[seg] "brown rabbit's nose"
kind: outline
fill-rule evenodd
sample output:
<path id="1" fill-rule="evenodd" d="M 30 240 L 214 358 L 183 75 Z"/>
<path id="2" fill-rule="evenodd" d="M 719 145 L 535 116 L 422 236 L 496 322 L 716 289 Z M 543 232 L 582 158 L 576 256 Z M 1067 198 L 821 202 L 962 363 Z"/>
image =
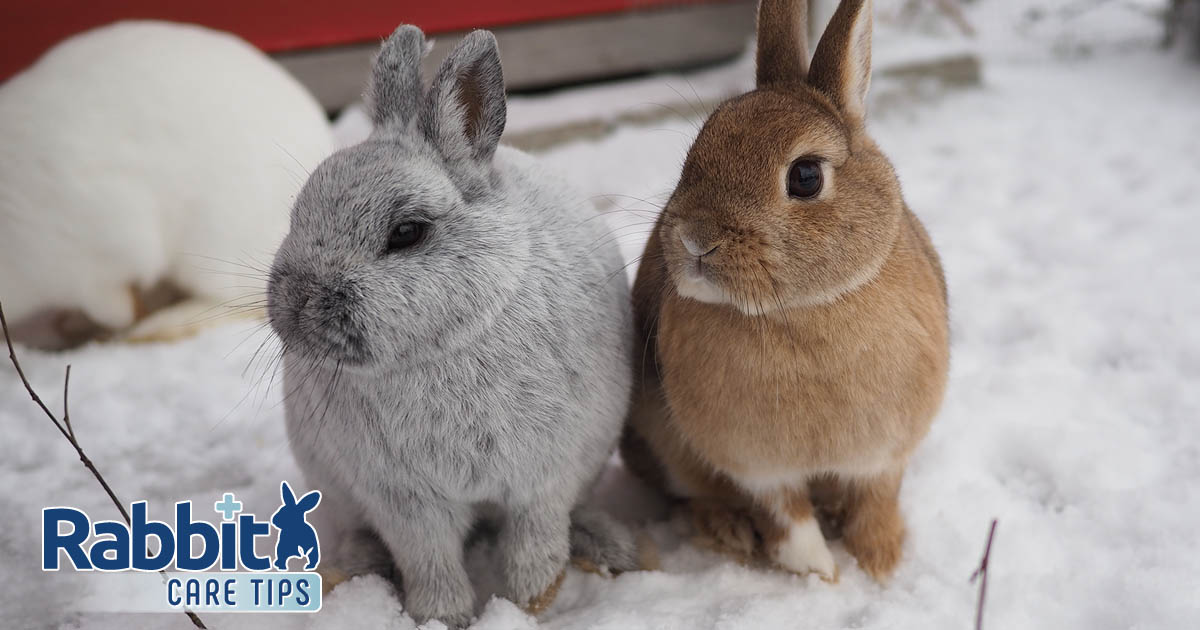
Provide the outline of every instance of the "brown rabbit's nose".
<path id="1" fill-rule="evenodd" d="M 679 239 L 688 253 L 695 257 L 702 258 L 712 253 L 718 249 L 719 244 L 700 243 L 688 236 L 680 234 Z"/>

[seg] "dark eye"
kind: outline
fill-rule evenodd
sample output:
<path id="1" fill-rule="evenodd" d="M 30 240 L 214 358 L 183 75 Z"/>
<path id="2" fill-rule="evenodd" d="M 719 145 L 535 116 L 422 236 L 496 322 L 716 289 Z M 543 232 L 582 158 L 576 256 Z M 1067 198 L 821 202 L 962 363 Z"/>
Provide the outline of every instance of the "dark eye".
<path id="1" fill-rule="evenodd" d="M 789 169 L 787 181 L 788 195 L 795 198 L 805 199 L 815 197 L 822 190 L 823 179 L 820 161 L 808 158 L 801 158 L 793 163 Z"/>
<path id="2" fill-rule="evenodd" d="M 392 227 L 387 240 L 386 253 L 392 253 L 409 248 L 419 242 L 425 233 L 427 228 L 427 224 L 416 222 L 403 222 Z"/>

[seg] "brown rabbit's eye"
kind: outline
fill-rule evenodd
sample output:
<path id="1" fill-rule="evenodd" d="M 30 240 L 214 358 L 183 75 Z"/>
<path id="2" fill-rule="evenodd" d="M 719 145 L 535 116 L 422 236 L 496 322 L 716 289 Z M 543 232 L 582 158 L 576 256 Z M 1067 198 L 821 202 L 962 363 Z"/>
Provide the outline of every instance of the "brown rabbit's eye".
<path id="1" fill-rule="evenodd" d="M 815 197 L 822 190 L 823 179 L 820 161 L 812 159 L 802 158 L 793 163 L 789 169 L 787 181 L 788 195 L 795 198 L 805 199 Z"/>
<path id="2" fill-rule="evenodd" d="M 427 224 L 416 222 L 403 222 L 392 227 L 387 240 L 386 253 L 390 254 L 411 247 L 420 241 L 427 228 Z"/>

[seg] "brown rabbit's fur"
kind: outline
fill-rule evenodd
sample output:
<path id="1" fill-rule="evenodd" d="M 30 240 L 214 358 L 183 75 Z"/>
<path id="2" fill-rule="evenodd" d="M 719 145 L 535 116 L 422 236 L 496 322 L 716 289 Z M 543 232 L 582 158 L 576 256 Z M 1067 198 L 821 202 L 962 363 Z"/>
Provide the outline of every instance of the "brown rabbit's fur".
<path id="1" fill-rule="evenodd" d="M 947 294 L 938 257 L 922 225 L 904 203 L 893 169 L 863 128 L 863 101 L 869 76 L 870 1 L 843 0 L 819 46 L 810 72 L 805 69 L 804 0 L 764 0 L 759 17 L 758 89 L 722 105 L 706 122 L 686 159 L 680 181 L 650 237 L 633 291 L 643 357 L 635 402 L 622 443 L 622 456 L 634 472 L 674 496 L 704 502 L 708 514 L 714 500 L 742 513 L 750 511 L 765 554 L 782 567 L 837 579 L 831 558 L 815 527 L 813 498 L 819 489 L 824 507 L 837 511 L 846 545 L 863 569 L 880 580 L 891 574 L 900 556 L 905 527 L 896 501 L 907 458 L 925 434 L 942 400 L 948 366 Z M 801 155 L 823 161 L 824 189 L 814 200 L 787 196 L 787 168 Z"/>

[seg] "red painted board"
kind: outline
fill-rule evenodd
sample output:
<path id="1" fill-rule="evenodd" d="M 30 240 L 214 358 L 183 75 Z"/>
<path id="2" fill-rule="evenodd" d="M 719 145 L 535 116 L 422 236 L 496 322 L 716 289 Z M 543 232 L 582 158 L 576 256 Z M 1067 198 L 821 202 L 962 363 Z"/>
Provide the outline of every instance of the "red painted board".
<path id="1" fill-rule="evenodd" d="M 266 51 L 274 52 L 371 41 L 389 33 L 400 23 L 414 23 L 429 33 L 463 30 L 683 4 L 701 4 L 707 0 L 459 0 L 455 2 L 423 0 L 321 0 L 313 2 L 302 0 L 0 0 L 0 79 L 7 78 L 32 62 L 53 44 L 69 35 L 120 19 L 157 19 L 196 23 L 223 30 L 234 32 Z"/>

